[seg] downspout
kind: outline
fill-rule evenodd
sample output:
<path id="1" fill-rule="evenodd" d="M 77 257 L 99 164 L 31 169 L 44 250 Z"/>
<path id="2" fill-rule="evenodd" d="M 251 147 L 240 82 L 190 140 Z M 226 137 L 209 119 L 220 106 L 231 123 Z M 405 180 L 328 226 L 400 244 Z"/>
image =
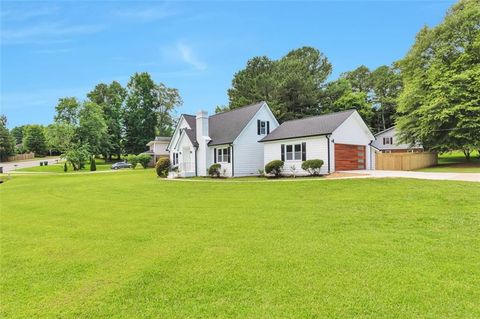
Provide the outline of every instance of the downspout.
<path id="1" fill-rule="evenodd" d="M 195 156 L 195 176 L 198 176 L 197 167 L 197 152 L 198 146 L 196 146 L 195 148 L 194 146 Z"/>
<path id="2" fill-rule="evenodd" d="M 231 165 L 232 177 L 234 177 L 234 148 L 233 144 L 234 143 L 230 144 L 231 148 Z"/>
<path id="3" fill-rule="evenodd" d="M 328 165 L 328 174 L 330 174 L 330 135 L 326 135 L 327 141 L 327 151 L 328 155 L 327 157 L 328 161 L 327 159 Z"/>
<path id="4" fill-rule="evenodd" d="M 372 144 L 374 140 L 371 140 L 369 144 L 368 143 L 369 147 L 369 154 L 370 160 L 369 162 L 370 170 L 374 169 L 372 167 L 372 147 L 371 143 Z"/>

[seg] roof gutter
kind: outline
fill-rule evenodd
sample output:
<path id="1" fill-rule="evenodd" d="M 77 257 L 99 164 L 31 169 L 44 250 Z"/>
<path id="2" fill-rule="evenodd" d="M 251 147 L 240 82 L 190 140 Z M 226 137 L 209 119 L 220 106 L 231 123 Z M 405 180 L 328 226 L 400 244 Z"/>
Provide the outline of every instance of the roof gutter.
<path id="1" fill-rule="evenodd" d="M 267 140 L 263 140 L 263 139 L 257 142 L 263 143 L 268 142 L 272 142 L 282 140 L 288 140 L 302 138 L 308 137 L 323 136 L 329 136 L 332 134 L 330 133 L 326 133 L 322 134 L 316 134 L 310 135 L 298 136 L 282 138 L 272 139 Z"/>

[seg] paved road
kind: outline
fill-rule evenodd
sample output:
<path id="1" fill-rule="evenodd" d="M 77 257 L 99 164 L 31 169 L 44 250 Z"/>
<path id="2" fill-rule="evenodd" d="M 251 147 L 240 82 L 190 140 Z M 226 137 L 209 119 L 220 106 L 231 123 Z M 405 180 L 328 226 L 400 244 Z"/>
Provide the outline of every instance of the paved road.
<path id="1" fill-rule="evenodd" d="M 353 171 L 344 171 L 348 173 L 367 174 L 373 177 L 390 177 L 413 178 L 417 179 L 440 180 L 467 181 L 476 182 L 480 182 L 480 173 L 449 173 L 425 172 L 403 171 L 395 171 L 373 170 L 357 170 Z"/>
<path id="2" fill-rule="evenodd" d="M 9 162 L 2 162 L 0 163 L 0 167 L 3 167 L 3 173 L 7 173 L 16 169 L 22 168 L 26 168 L 30 167 L 39 166 L 39 162 L 42 161 L 48 161 L 49 165 L 54 164 L 59 160 L 60 160 L 59 156 L 58 158 L 54 158 L 44 159 L 43 160 L 37 159 L 25 161 Z"/>

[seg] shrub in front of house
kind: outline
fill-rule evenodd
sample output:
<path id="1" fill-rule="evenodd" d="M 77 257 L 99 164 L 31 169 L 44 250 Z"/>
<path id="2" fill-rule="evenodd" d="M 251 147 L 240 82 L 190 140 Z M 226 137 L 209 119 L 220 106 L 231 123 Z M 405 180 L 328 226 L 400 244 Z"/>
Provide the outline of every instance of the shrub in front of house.
<path id="1" fill-rule="evenodd" d="M 127 162 L 131 164 L 133 169 L 137 166 L 138 162 L 138 156 L 133 154 L 131 154 L 127 156 Z"/>
<path id="2" fill-rule="evenodd" d="M 155 166 L 157 175 L 160 177 L 165 177 L 167 176 L 170 169 L 171 165 L 170 159 L 167 157 L 163 158 L 160 158 L 157 162 Z"/>
<path id="3" fill-rule="evenodd" d="M 141 154 L 137 156 L 137 159 L 138 161 L 145 170 L 148 166 L 151 160 L 151 156 L 147 154 Z"/>
<path id="4" fill-rule="evenodd" d="M 279 160 L 273 160 L 265 165 L 265 173 L 274 175 L 275 177 L 279 177 L 283 169 L 284 163 L 283 161 Z"/>
<path id="5" fill-rule="evenodd" d="M 221 165 L 217 163 L 215 163 L 210 166 L 208 170 L 208 174 L 212 177 L 220 177 L 221 171 Z"/>
<path id="6" fill-rule="evenodd" d="M 323 160 L 317 159 L 314 159 L 310 160 L 303 161 L 301 166 L 303 170 L 307 171 L 310 175 L 315 176 L 313 175 L 318 175 L 320 174 L 320 170 L 323 164 L 324 164 Z"/>
<path id="7" fill-rule="evenodd" d="M 64 165 L 64 169 L 63 167 L 64 172 L 67 172 L 68 170 L 67 164 L 65 161 Z"/>

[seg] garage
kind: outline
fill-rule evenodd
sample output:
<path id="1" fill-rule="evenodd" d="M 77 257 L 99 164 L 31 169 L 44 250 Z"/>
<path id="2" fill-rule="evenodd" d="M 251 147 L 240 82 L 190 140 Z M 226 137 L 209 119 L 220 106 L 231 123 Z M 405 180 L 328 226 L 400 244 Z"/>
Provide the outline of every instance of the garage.
<path id="1" fill-rule="evenodd" d="M 335 171 L 344 170 L 358 170 L 365 169 L 366 154 L 364 145 L 340 144 L 335 144 L 334 148 L 335 166 Z"/>

